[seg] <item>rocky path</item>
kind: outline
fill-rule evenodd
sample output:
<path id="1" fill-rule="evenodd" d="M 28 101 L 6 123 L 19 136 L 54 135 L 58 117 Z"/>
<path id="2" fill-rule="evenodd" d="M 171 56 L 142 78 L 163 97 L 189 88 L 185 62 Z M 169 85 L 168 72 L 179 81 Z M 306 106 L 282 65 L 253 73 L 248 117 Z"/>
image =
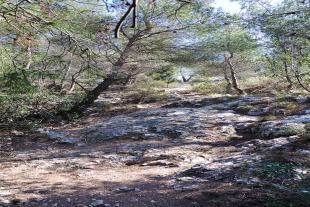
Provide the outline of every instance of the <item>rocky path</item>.
<path id="1" fill-rule="evenodd" d="M 209 98 L 192 101 L 177 102 L 157 108 L 140 110 L 132 113 L 117 116 L 107 119 L 96 119 L 96 123 L 86 122 L 74 126 L 65 126 L 58 129 L 42 129 L 37 138 L 32 136 L 36 141 L 22 138 L 31 135 L 17 133 L 13 152 L 10 157 L 4 155 L 0 161 L 0 206 L 53 206 L 58 207 L 85 206 L 153 207 L 244 206 L 309 206 L 310 186 L 309 169 L 310 165 L 309 132 L 310 124 L 309 98 L 249 97 L 231 97 Z"/>

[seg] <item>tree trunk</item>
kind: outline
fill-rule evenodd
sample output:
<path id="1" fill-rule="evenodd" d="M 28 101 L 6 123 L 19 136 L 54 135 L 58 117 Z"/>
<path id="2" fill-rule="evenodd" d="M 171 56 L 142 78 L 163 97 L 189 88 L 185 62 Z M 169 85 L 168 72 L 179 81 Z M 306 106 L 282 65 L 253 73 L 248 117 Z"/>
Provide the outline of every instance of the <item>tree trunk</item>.
<path id="1" fill-rule="evenodd" d="M 182 79 L 182 81 L 185 83 L 190 81 L 194 75 L 190 75 L 189 78 L 186 78 L 183 74 L 182 70 L 180 68 L 180 72 Z"/>
<path id="2" fill-rule="evenodd" d="M 188 82 L 192 79 L 193 75 L 190 75 L 189 78 L 186 78 L 186 77 L 182 75 L 182 79 L 184 83 L 185 81 L 185 83 Z"/>
<path id="3" fill-rule="evenodd" d="M 310 93 L 310 88 L 309 88 L 303 84 L 301 79 L 300 74 L 299 75 L 296 71 L 295 76 L 300 86 L 305 90 Z"/>
<path id="4" fill-rule="evenodd" d="M 72 80 L 69 88 L 68 93 L 72 93 L 74 91 L 76 83 L 75 84 L 75 80 Z"/>
<path id="5" fill-rule="evenodd" d="M 69 112 L 74 113 L 80 113 L 82 112 L 90 106 L 99 96 L 102 92 L 107 90 L 115 81 L 115 75 L 114 74 L 108 75 L 108 77 L 103 80 L 100 84 L 91 91 L 90 90 L 82 101 L 77 103 L 73 106 Z"/>
<path id="6" fill-rule="evenodd" d="M 70 60 L 68 65 L 69 66 L 65 68 L 65 73 L 64 73 L 62 78 L 60 82 L 61 88 L 61 92 L 64 91 L 65 87 L 65 82 L 67 78 L 67 77 L 69 74 L 71 70 L 72 60 Z M 74 85 L 74 83 L 71 83 L 70 87 L 70 91 L 72 89 L 72 85 Z M 72 59 L 72 56 L 71 57 Z M 73 88 L 74 90 L 74 87 Z"/>
<path id="7" fill-rule="evenodd" d="M 282 50 L 283 54 L 284 52 L 285 58 L 284 56 L 282 60 L 284 67 L 284 69 L 285 77 L 288 83 L 289 83 L 288 88 L 289 89 L 291 89 L 293 85 L 293 83 L 289 75 L 288 66 L 287 59 L 288 55 L 289 55 L 287 50 L 284 44 L 282 43 L 281 42 L 279 37 L 277 37 L 277 41 L 278 40 L 280 44 L 279 45 Z"/>
<path id="8" fill-rule="evenodd" d="M 26 65 L 25 68 L 27 70 L 29 70 L 31 66 L 32 62 L 32 54 L 31 47 L 28 46 L 27 49 L 28 60 Z"/>
<path id="9" fill-rule="evenodd" d="M 226 67 L 224 65 L 223 70 L 224 78 L 227 84 L 226 87 L 226 93 L 230 94 L 232 90 L 232 85 L 228 76 Z"/>
<path id="10" fill-rule="evenodd" d="M 226 57 L 225 55 L 225 59 L 228 65 L 230 70 L 231 80 L 232 87 L 241 95 L 245 94 L 245 92 L 241 89 L 239 87 L 238 81 L 236 77 L 236 73 L 234 68 L 231 62 L 231 57 L 232 59 L 233 55 L 234 54 L 230 53 L 230 57 Z"/>
<path id="11" fill-rule="evenodd" d="M 288 66 L 286 60 L 283 60 L 284 66 L 285 77 L 288 83 L 289 83 L 288 88 L 289 89 L 291 89 L 293 85 L 292 81 L 289 75 L 288 68 Z"/>

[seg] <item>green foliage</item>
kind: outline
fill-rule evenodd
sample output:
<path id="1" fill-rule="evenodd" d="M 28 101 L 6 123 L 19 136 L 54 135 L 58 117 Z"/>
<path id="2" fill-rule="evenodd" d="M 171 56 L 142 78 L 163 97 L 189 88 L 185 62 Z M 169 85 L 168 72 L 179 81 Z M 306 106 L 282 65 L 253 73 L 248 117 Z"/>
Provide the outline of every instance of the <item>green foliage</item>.
<path id="1" fill-rule="evenodd" d="M 160 69 L 150 73 L 150 75 L 154 80 L 159 81 L 163 81 L 167 83 L 168 84 L 174 82 L 175 82 L 176 68 L 172 66 L 165 66 Z"/>
<path id="2" fill-rule="evenodd" d="M 13 68 L 12 55 L 13 55 L 12 51 L 8 48 L 0 47 L 0 74 L 1 76 L 5 73 L 9 71 L 10 71 L 11 68 Z"/>
<path id="3" fill-rule="evenodd" d="M 21 71 L 23 72 L 13 72 L 4 74 L 2 78 L 0 78 L 0 82 L 2 83 L 3 87 L 3 88 L 7 88 L 9 93 L 14 93 L 18 94 L 27 93 L 32 93 L 36 91 L 37 87 L 31 84 L 31 83 L 28 79 L 26 74 L 26 71 Z"/>
<path id="4" fill-rule="evenodd" d="M 253 50 L 257 48 L 257 43 L 255 38 L 250 34 L 249 30 L 239 23 L 240 19 L 236 16 L 231 16 L 226 14 L 222 14 L 214 18 L 217 18 L 213 26 L 214 29 L 211 33 L 210 31 L 206 32 L 202 32 L 200 35 L 204 43 L 202 43 L 205 47 L 207 52 L 211 53 L 209 54 L 215 53 L 215 55 L 218 55 L 229 52 L 234 53 L 239 53 Z"/>
<path id="5" fill-rule="evenodd" d="M 268 12 L 275 15 L 265 15 L 264 9 L 254 11 L 255 4 L 250 5 L 249 13 L 256 16 L 255 24 L 259 26 L 261 30 L 270 41 L 265 41 L 265 46 L 272 49 L 265 51 L 270 71 L 272 72 L 273 76 L 283 77 L 283 79 L 290 77 L 292 83 L 309 91 L 310 77 L 309 51 L 310 41 L 308 37 L 307 37 L 309 33 L 306 25 L 310 15 L 308 8 L 307 3 L 300 3 L 299 1 L 291 0 L 287 0 L 276 6 L 271 7 Z M 285 64 L 289 70 L 285 72 Z"/>
<path id="6" fill-rule="evenodd" d="M 44 1 L 1 1 L 0 6 L 0 12 L 3 17 L 0 18 L 0 92 L 7 96 L 24 94 L 30 97 L 43 91 L 49 94 L 54 91 L 62 92 L 69 91 L 73 81 L 78 84 L 77 88 L 89 88 L 93 87 L 110 73 L 136 75 L 140 73 L 150 75 L 154 80 L 166 85 L 173 83 L 176 70 L 174 66 L 189 66 L 210 71 L 208 65 L 216 65 L 217 70 L 222 69 L 228 64 L 223 60 L 231 56 L 231 62 L 236 70 L 236 76 L 246 88 L 254 86 L 252 91 L 261 84 L 270 85 L 268 81 L 263 81 L 262 75 L 278 79 L 283 82 L 290 76 L 294 85 L 299 85 L 306 90 L 310 83 L 309 65 L 310 61 L 308 30 L 306 25 L 309 18 L 306 5 L 293 0 L 287 0 L 276 6 L 269 5 L 268 11 L 260 5 L 261 1 L 251 1 L 239 0 L 247 10 L 245 16 L 251 17 L 253 25 L 238 15 L 230 15 L 220 11 L 214 11 L 209 4 L 203 1 L 195 1 L 195 4 L 189 4 L 179 1 L 169 1 L 157 0 L 155 5 L 146 0 L 139 2 L 138 25 L 136 29 L 130 28 L 129 21 L 124 22 L 119 40 L 112 38 L 115 22 L 119 19 L 125 8 L 120 5 L 121 1 L 112 1 L 108 4 L 115 6 L 112 13 L 107 12 L 106 6 L 102 1 L 92 0 L 80 1 L 68 0 Z M 215 83 L 207 82 L 195 83 L 194 90 L 203 93 L 225 93 L 226 82 Z M 148 84 L 142 91 L 137 86 L 137 93 L 153 93 Z M 253 71 L 257 69 L 261 72 L 248 75 L 246 71 Z M 282 70 L 285 63 L 288 67 L 288 71 Z M 275 88 L 286 93 L 286 88 Z M 51 85 L 57 86 L 57 90 L 51 89 Z M 247 79 L 251 75 L 258 79 Z"/>
<path id="7" fill-rule="evenodd" d="M 32 114 L 38 114 L 42 113 L 47 116 L 53 116 L 53 113 L 57 110 L 69 109 L 73 103 L 81 98 L 80 93 L 72 96 L 62 96 L 46 92 L 43 93 L 39 93 L 13 94 L 7 95 L 9 94 L 0 94 L 0 121 L 4 121 L 11 120 L 11 121 L 18 118 L 22 118 Z"/>

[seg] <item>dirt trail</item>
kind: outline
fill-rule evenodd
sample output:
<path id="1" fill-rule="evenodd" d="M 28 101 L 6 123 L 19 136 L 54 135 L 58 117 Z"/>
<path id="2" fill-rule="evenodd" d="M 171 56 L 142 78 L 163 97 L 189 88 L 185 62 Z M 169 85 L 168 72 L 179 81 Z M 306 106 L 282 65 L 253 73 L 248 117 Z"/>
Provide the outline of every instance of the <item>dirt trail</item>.
<path id="1" fill-rule="evenodd" d="M 13 151 L 9 154 L 3 152 L 0 161 L 0 206 L 59 207 L 84 206 L 155 207 L 242 206 L 265 206 L 279 201 L 274 199 L 278 192 L 285 196 L 282 201 L 289 203 L 293 202 L 295 206 L 307 206 L 309 201 L 309 139 L 297 133 L 284 136 L 272 137 L 267 139 L 248 133 L 247 129 L 259 122 L 261 117 L 240 113 L 240 106 L 254 105 L 254 113 L 263 112 L 273 98 L 261 98 L 245 97 L 230 99 L 209 99 L 202 101 L 180 102 L 162 108 L 148 109 L 107 119 L 100 119 L 100 115 L 90 116 L 79 124 L 64 126 L 59 129 L 49 129 L 48 137 L 42 133 L 11 131 Z M 96 124 L 86 121 L 95 120 Z"/>

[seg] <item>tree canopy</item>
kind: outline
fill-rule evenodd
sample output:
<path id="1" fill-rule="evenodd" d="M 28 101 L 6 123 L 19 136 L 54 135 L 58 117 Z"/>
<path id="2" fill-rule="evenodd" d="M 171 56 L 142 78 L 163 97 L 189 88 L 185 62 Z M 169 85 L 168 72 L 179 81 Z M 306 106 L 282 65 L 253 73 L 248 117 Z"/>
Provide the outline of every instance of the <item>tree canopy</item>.
<path id="1" fill-rule="evenodd" d="M 76 111 L 86 107 L 96 99 L 99 94 L 115 83 L 127 83 L 140 74 L 148 74 L 169 66 L 199 68 L 212 74 L 209 68 L 215 66 L 219 68 L 228 86 L 239 93 L 244 93 L 238 80 L 247 77 L 242 73 L 250 73 L 254 70 L 286 81 L 290 89 L 295 86 L 309 92 L 309 6 L 306 1 L 286 0 L 278 5 L 272 5 L 265 1 L 252 1 L 240 0 L 242 7 L 240 14 L 229 14 L 212 7 L 211 1 L 190 1 L 176 0 L 172 1 L 154 0 L 127 1 L 67 0 L 1 0 L 0 5 L 0 75 L 0 82 L 3 93 L 19 94 L 45 92 L 51 93 L 70 94 L 78 89 L 85 94 L 85 99 L 73 107 Z"/>

